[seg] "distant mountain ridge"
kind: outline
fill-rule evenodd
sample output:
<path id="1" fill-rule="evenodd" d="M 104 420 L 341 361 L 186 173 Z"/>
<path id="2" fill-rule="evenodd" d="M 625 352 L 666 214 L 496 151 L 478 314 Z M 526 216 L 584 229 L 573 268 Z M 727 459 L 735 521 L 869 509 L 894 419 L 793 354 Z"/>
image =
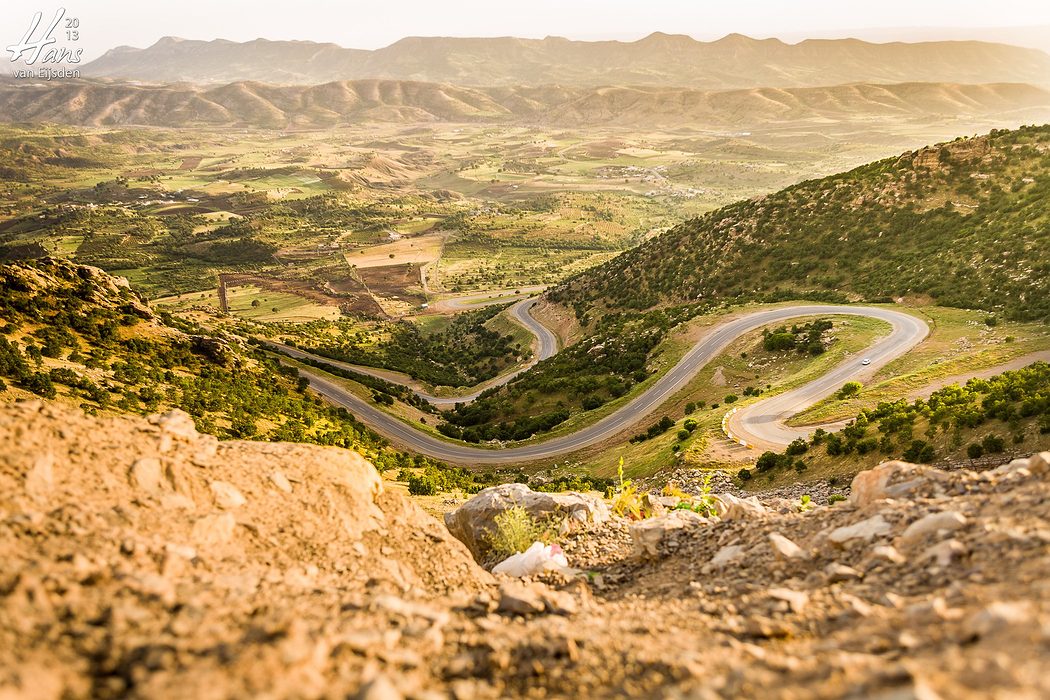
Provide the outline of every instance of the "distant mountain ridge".
<path id="1" fill-rule="evenodd" d="M 225 40 L 201 41 L 165 37 L 146 49 L 118 47 L 82 67 L 86 76 L 157 82 L 227 83 L 241 81 L 257 81 L 282 84 L 314 84 L 357 79 L 382 79 L 448 83 L 465 86 L 562 85 L 581 87 L 616 85 L 674 86 L 707 89 L 737 89 L 755 87 L 799 87 L 849 83 L 948 82 L 975 83 L 1012 82 L 1050 84 L 1050 55 L 1038 50 L 978 41 L 955 41 L 876 44 L 853 39 L 807 40 L 792 45 L 776 39 L 757 40 L 734 33 L 714 42 L 697 41 L 688 36 L 656 33 L 634 42 L 606 41 L 583 42 L 551 36 L 544 39 L 409 37 L 374 51 L 344 48 L 330 43 L 258 40 L 240 43 Z"/>
<path id="2" fill-rule="evenodd" d="M 0 80 L 0 121 L 48 122 L 95 126 L 122 125 L 165 126 L 247 126 L 265 128 L 323 128 L 359 122 L 450 122 L 501 121 L 570 127 L 579 126 L 670 127 L 747 128 L 780 121 L 817 120 L 861 120 L 882 117 L 921 119 L 994 116 L 1018 122 L 1050 120 L 1050 90 L 1023 84 L 966 85 L 938 83 L 914 83 L 891 85 L 856 84 L 816 88 L 767 88 L 721 91 L 651 87 L 608 87 L 604 88 L 518 87 L 468 88 L 408 81 L 361 80 L 337 82 L 314 86 L 277 86 L 245 81 L 207 89 L 185 85 L 153 86 L 88 81 L 56 81 L 42 85 Z"/>

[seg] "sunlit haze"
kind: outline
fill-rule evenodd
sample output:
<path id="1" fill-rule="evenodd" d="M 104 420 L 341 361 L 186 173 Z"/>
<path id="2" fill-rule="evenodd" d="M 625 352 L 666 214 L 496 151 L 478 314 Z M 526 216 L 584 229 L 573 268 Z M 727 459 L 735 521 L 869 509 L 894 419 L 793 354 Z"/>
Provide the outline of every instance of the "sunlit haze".
<path id="1" fill-rule="evenodd" d="M 80 18 L 84 58 L 88 60 L 118 45 L 146 47 L 165 35 L 207 40 L 220 38 L 243 42 L 258 38 L 333 42 L 345 47 L 375 49 L 407 36 L 515 36 L 536 39 L 551 35 L 583 40 L 613 39 L 633 41 L 655 31 L 686 34 L 701 40 L 715 39 L 733 31 L 757 37 L 774 36 L 794 41 L 809 37 L 834 38 L 852 36 L 878 41 L 936 39 L 986 39 L 1045 48 L 1045 32 L 1024 31 L 1050 24 L 1050 4 L 1021 0 L 974 2 L 892 0 L 875 3 L 845 3 L 838 0 L 711 2 L 596 0 L 573 1 L 541 0 L 525 3 L 497 3 L 479 0 L 441 3 L 428 0 L 391 0 L 384 2 L 340 2 L 333 0 L 306 0 L 295 3 L 293 13 L 288 3 L 252 0 L 187 0 L 175 3 L 147 3 L 130 0 L 65 3 L 67 15 Z M 49 18 L 60 5 L 8 1 L 0 12 L 4 46 L 21 37 L 35 11 Z"/>

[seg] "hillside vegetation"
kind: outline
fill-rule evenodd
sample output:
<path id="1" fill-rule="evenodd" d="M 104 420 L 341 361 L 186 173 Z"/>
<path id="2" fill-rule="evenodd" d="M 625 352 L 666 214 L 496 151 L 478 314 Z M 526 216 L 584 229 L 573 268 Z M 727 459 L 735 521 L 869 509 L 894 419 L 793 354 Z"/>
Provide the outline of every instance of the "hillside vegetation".
<path id="1" fill-rule="evenodd" d="M 306 378 L 299 378 L 295 369 L 286 367 L 231 338 L 210 335 L 188 323 L 166 315 L 158 316 L 130 289 L 95 268 L 47 259 L 30 263 L 0 265 L 0 402 L 33 395 L 75 404 L 91 414 L 114 412 L 144 414 L 177 407 L 191 415 L 199 430 L 226 438 L 296 441 L 353 448 L 369 456 L 379 466 L 430 464 L 389 448 L 383 440 L 341 408 L 335 408 L 306 393 Z"/>
<path id="2" fill-rule="evenodd" d="M 1004 459 L 1004 455 L 1027 454 L 1031 449 L 1045 445 L 1050 429 L 1050 364 L 1038 362 L 1023 369 L 1005 372 L 987 379 L 974 378 L 962 385 L 953 384 L 938 390 L 925 399 L 884 402 L 869 410 L 863 411 L 841 431 L 829 433 L 819 429 L 810 440 L 796 440 L 782 453 L 766 452 L 757 461 L 756 468 L 759 473 L 790 469 L 804 472 L 814 463 L 837 472 L 848 472 L 850 467 L 880 462 L 888 458 L 901 458 L 915 462 L 956 461 L 988 457 Z"/>
<path id="3" fill-rule="evenodd" d="M 770 196 L 739 202 L 683 224 L 601 266 L 575 276 L 549 293 L 550 299 L 572 306 L 580 318 L 626 308 L 639 310 L 706 300 L 736 301 L 815 296 L 827 299 L 885 301 L 902 297 L 949 306 L 978 309 L 1021 320 L 1050 320 L 1050 295 L 1045 294 L 1045 281 L 1050 270 L 1050 126 L 1004 131 L 927 148 L 863 166 L 846 173 L 795 185 Z"/>
<path id="4" fill-rule="evenodd" d="M 486 323 L 505 310 L 506 306 L 496 305 L 485 308 L 463 312 L 454 316 L 443 329 L 428 333 L 414 323 L 403 321 L 389 324 L 388 336 L 381 343 L 366 345 L 360 341 L 365 334 L 361 332 L 319 336 L 318 340 L 290 341 L 294 345 L 317 355 L 354 364 L 373 366 L 402 372 L 436 386 L 471 386 L 494 377 L 523 359 L 528 349 L 515 342 L 512 336 L 491 330 Z M 317 323 L 321 331 L 334 327 L 338 333 L 339 324 Z"/>

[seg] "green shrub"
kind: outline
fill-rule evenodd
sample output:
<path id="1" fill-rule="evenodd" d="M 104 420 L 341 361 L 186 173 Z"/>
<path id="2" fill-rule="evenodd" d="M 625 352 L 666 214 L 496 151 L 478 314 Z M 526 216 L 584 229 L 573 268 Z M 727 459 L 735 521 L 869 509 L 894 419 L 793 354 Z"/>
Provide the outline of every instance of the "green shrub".
<path id="1" fill-rule="evenodd" d="M 988 454 L 999 454 L 1003 452 L 1005 448 L 1005 442 L 1000 436 L 993 434 L 989 434 L 983 439 L 981 444 L 985 453 Z"/>
<path id="2" fill-rule="evenodd" d="M 905 450 L 903 455 L 904 459 L 910 462 L 923 463 L 929 463 L 933 461 L 935 454 L 933 447 L 922 440 L 913 440 L 909 447 Z"/>
<path id="3" fill-rule="evenodd" d="M 777 453 L 770 451 L 766 451 L 760 456 L 756 462 L 756 468 L 759 472 L 763 472 L 771 470 L 777 467 L 779 463 L 779 456 Z"/>
<path id="4" fill-rule="evenodd" d="M 582 402 L 582 408 L 587 411 L 596 409 L 603 405 L 604 402 L 602 398 L 597 396 L 592 395 L 584 398 Z"/>
<path id="5" fill-rule="evenodd" d="M 842 400 L 859 394 L 862 388 L 862 383 L 855 381 L 851 381 L 844 384 L 837 394 L 838 399 Z"/>
<path id="6" fill-rule="evenodd" d="M 486 534 L 486 541 L 493 552 L 504 557 L 523 552 L 535 542 L 549 539 L 548 529 L 531 516 L 523 506 L 514 506 L 496 515 L 493 522 L 494 528 Z"/>
<path id="7" fill-rule="evenodd" d="M 424 496 L 435 495 L 438 491 L 438 486 L 435 480 L 429 475 L 425 473 L 421 475 L 412 474 L 408 476 L 407 480 L 408 490 L 411 495 Z"/>

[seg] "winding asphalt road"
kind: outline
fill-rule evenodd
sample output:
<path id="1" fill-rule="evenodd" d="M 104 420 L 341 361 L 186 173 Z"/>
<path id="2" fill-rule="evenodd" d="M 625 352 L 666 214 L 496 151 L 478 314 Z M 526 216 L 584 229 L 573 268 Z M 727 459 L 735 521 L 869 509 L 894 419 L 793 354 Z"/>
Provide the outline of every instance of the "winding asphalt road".
<path id="1" fill-rule="evenodd" d="M 757 449 L 779 450 L 797 438 L 808 438 L 817 427 L 792 427 L 785 424 L 786 420 L 841 388 L 849 380 L 868 380 L 878 369 L 909 350 L 925 338 L 929 330 L 925 322 L 913 316 L 887 310 L 880 310 L 882 314 L 862 314 L 887 321 L 892 325 L 892 332 L 861 353 L 840 364 L 817 379 L 797 388 L 741 408 L 729 417 L 728 426 L 731 433 Z M 870 360 L 868 365 L 863 364 L 864 359 Z M 850 313 L 848 310 L 835 313 Z M 834 429 L 842 426 L 836 423 Z"/>
<path id="2" fill-rule="evenodd" d="M 558 340 L 554 333 L 537 321 L 529 312 L 539 298 L 533 297 L 518 301 L 507 310 L 512 319 L 527 329 L 534 337 L 532 357 L 529 361 L 510 372 L 505 373 L 471 388 L 468 393 L 439 396 L 431 394 L 420 388 L 419 382 L 402 373 L 338 361 L 282 344 L 265 341 L 267 345 L 294 358 L 316 360 L 337 367 L 410 387 L 415 395 L 438 407 L 451 407 L 458 403 L 468 403 L 474 401 L 486 390 L 504 384 L 541 361 L 550 358 L 558 351 Z M 455 308 L 466 309 L 498 303 L 506 303 L 507 299 L 487 300 L 470 304 L 465 296 Z"/>
<path id="3" fill-rule="evenodd" d="M 738 430 L 755 442 L 767 439 L 778 441 L 780 448 L 795 438 L 794 428 L 790 436 L 782 434 L 783 419 L 837 389 L 847 380 L 863 372 L 872 371 L 903 354 L 922 341 L 930 330 L 921 319 L 890 309 L 833 305 L 801 305 L 760 311 L 737 317 L 715 326 L 672 368 L 644 392 L 609 415 L 573 433 L 537 443 L 501 449 L 489 449 L 444 441 L 384 412 L 318 373 L 305 369 L 301 371 L 316 391 L 334 402 L 347 408 L 362 421 L 397 444 L 448 462 L 472 465 L 512 464 L 556 457 L 573 452 L 615 436 L 647 416 L 686 385 L 699 371 L 740 335 L 767 325 L 803 316 L 824 315 L 853 315 L 884 320 L 891 324 L 893 331 L 863 353 L 844 362 L 818 379 L 790 392 L 758 402 L 738 412 Z M 526 299 L 515 306 L 519 318 L 529 327 L 551 333 L 528 314 L 535 299 Z M 863 357 L 871 358 L 870 366 L 859 365 Z M 543 336 L 539 335 L 541 349 L 545 344 Z"/>

